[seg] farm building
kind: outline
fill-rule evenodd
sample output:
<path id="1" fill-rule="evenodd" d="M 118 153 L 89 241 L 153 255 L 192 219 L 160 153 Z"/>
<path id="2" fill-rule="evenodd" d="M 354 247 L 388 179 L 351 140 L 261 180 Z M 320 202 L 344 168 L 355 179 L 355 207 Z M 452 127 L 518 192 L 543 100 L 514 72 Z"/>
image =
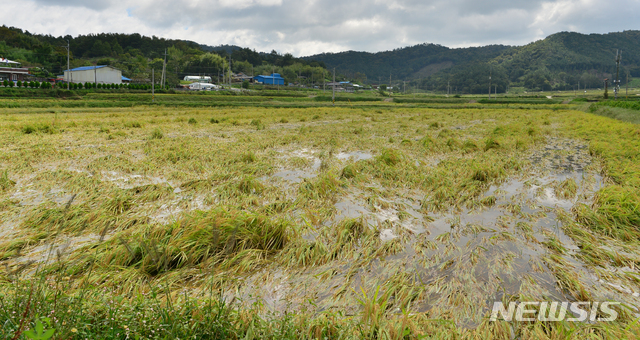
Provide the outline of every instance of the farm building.
<path id="1" fill-rule="evenodd" d="M 76 83 L 85 83 L 116 84 L 122 84 L 122 72 L 114 67 L 103 65 L 99 66 L 92 66 L 80 67 L 73 69 L 64 71 L 64 79 L 69 82 Z"/>
<path id="2" fill-rule="evenodd" d="M 266 85 L 284 85 L 284 79 L 281 75 L 277 73 L 273 73 L 272 75 L 268 76 L 261 75 L 254 77 L 255 81 L 258 82 L 262 83 Z"/>
<path id="3" fill-rule="evenodd" d="M 0 81 L 7 80 L 13 81 L 15 82 L 20 81 L 24 81 L 29 74 L 29 68 L 21 68 L 19 62 L 12 61 L 4 58 L 0 58 Z"/>

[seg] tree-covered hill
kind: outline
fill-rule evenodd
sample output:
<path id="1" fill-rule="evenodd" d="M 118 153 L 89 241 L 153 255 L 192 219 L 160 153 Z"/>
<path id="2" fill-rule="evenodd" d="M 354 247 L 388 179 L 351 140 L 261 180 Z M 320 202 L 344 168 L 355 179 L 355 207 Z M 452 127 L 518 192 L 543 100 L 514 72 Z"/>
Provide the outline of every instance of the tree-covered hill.
<path id="1" fill-rule="evenodd" d="M 411 86 L 429 90 L 446 91 L 448 86 L 452 92 L 479 93 L 488 91 L 490 73 L 493 86 L 497 85 L 497 92 L 503 92 L 509 87 L 523 87 L 534 90 L 571 89 L 575 86 L 599 87 L 605 77 L 611 79 L 615 69 L 615 57 L 617 48 L 622 50 L 621 79 L 624 84 L 628 70 L 630 77 L 640 77 L 640 31 L 625 31 L 606 34 L 585 34 L 566 32 L 561 32 L 524 46 L 507 46 L 497 45 L 454 49 L 432 44 L 423 44 L 384 52 L 372 53 L 351 51 L 338 53 L 327 53 L 311 56 L 307 58 L 324 62 L 329 69 L 336 67 L 337 72 L 372 83 L 388 83 L 391 74 L 393 86 L 407 80 Z"/>
<path id="2" fill-rule="evenodd" d="M 325 71 L 323 63 L 296 58 L 289 54 L 280 54 L 275 51 L 268 53 L 261 53 L 251 49 L 234 46 L 209 47 L 190 41 L 159 38 L 155 36 L 148 37 L 137 34 L 127 34 L 107 33 L 73 36 L 58 36 L 35 34 L 13 27 L 0 26 L 0 57 L 18 61 L 25 66 L 34 67 L 33 72 L 42 77 L 52 77 L 63 73 L 67 66 L 67 44 L 70 44 L 70 68 L 106 64 L 121 69 L 124 75 L 137 81 L 149 81 L 152 69 L 159 73 L 162 69 L 166 51 L 167 67 L 167 76 L 169 84 L 175 84 L 186 75 L 208 75 L 220 82 L 224 81 L 224 75 L 228 73 L 229 59 L 231 59 L 231 71 L 249 74 L 269 74 L 274 71 L 282 74 L 288 82 L 305 82 L 309 79 L 319 79 Z"/>

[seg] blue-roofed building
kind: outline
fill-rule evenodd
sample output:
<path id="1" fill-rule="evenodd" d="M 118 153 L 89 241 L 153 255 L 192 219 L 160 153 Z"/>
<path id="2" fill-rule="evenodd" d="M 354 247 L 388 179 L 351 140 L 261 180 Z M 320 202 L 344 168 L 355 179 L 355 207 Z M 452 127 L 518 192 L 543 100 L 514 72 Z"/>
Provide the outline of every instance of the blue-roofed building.
<path id="1" fill-rule="evenodd" d="M 261 75 L 254 77 L 255 81 L 267 85 L 284 85 L 284 79 L 281 75 L 277 73 L 273 73 L 272 75 L 268 76 Z"/>
<path id="2" fill-rule="evenodd" d="M 80 67 L 64 71 L 64 82 L 81 83 L 117 84 L 119 84 L 123 82 L 122 72 L 120 70 L 110 66 L 104 65 L 100 65 L 96 66 L 90 66 Z"/>

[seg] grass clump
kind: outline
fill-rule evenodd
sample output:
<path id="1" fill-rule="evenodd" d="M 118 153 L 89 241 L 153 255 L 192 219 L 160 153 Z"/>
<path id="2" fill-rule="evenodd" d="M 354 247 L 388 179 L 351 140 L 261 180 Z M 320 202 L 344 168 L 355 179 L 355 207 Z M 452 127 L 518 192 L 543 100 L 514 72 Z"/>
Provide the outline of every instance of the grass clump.
<path id="1" fill-rule="evenodd" d="M 221 122 L 219 120 L 215 118 L 211 118 L 210 121 L 211 124 L 217 124 Z"/>
<path id="2" fill-rule="evenodd" d="M 122 239 L 111 241 L 109 252 L 102 254 L 98 259 L 103 265 L 133 267 L 145 274 L 153 276 L 173 270 L 205 263 L 211 266 L 222 265 L 229 265 L 237 261 L 242 261 L 243 254 L 257 260 L 267 257 L 284 248 L 289 239 L 290 227 L 289 222 L 282 220 L 273 220 L 264 215 L 225 208 L 218 208 L 210 211 L 197 211 L 186 215 L 175 223 L 141 230 L 133 234 L 128 240 Z"/>
<path id="3" fill-rule="evenodd" d="M 250 122 L 250 125 L 255 127 L 257 131 L 258 130 L 264 130 L 265 128 L 265 126 L 263 122 L 259 119 L 255 119 Z"/>
<path id="4" fill-rule="evenodd" d="M 500 148 L 500 142 L 497 140 L 491 137 L 485 140 L 484 151 L 487 151 L 492 149 L 496 149 Z"/>
<path id="5" fill-rule="evenodd" d="M 10 179 L 9 179 L 7 170 L 5 170 L 0 177 L 0 191 L 5 191 L 10 189 L 14 187 L 16 183 L 16 182 Z"/>
<path id="6" fill-rule="evenodd" d="M 462 144 L 461 149 L 462 149 L 464 153 L 470 153 L 478 150 L 478 147 L 474 141 L 467 139 Z"/>
<path id="7" fill-rule="evenodd" d="M 161 139 L 165 136 L 160 128 L 157 128 L 153 130 L 151 134 L 150 139 Z"/>
<path id="8" fill-rule="evenodd" d="M 28 124 L 22 127 L 21 132 L 24 134 L 45 133 L 43 134 L 55 134 L 61 132 L 54 126 L 49 124 L 41 123 L 39 124 Z"/>
<path id="9" fill-rule="evenodd" d="M 351 179 L 356 177 L 358 173 L 357 165 L 353 164 L 348 164 L 342 169 L 341 173 L 341 177 L 347 179 Z"/>
<path id="10" fill-rule="evenodd" d="M 188 124 L 194 125 L 197 124 L 197 120 L 196 119 L 192 117 L 192 119 L 191 117 L 188 121 Z"/>
<path id="11" fill-rule="evenodd" d="M 132 121 L 125 123 L 125 127 L 130 128 L 142 128 L 143 125 L 140 122 L 136 121 Z"/>
<path id="12" fill-rule="evenodd" d="M 637 190 L 630 188 L 617 185 L 613 185 L 605 188 L 596 193 L 594 202 L 591 207 L 581 204 L 576 207 L 577 220 L 592 229 L 605 235 L 617 238 L 624 241 L 637 240 L 640 235 L 640 196 Z"/>
<path id="13" fill-rule="evenodd" d="M 403 160 L 403 156 L 398 150 L 392 149 L 384 149 L 381 154 L 377 157 L 377 162 L 385 164 L 389 166 L 394 166 L 401 162 Z"/>

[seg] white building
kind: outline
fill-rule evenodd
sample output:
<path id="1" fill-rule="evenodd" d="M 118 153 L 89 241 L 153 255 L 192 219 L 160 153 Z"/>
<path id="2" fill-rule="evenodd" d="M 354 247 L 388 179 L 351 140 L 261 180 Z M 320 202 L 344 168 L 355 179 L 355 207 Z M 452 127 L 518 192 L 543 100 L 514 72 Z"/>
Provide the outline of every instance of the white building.
<path id="1" fill-rule="evenodd" d="M 210 76 L 185 76 L 184 79 L 186 81 L 193 81 L 210 83 L 212 79 L 211 78 Z"/>
<path id="2" fill-rule="evenodd" d="M 100 66 L 86 66 L 64 71 L 64 81 L 75 83 L 86 83 L 113 84 L 122 84 L 122 71 L 113 67 L 105 65 Z"/>

